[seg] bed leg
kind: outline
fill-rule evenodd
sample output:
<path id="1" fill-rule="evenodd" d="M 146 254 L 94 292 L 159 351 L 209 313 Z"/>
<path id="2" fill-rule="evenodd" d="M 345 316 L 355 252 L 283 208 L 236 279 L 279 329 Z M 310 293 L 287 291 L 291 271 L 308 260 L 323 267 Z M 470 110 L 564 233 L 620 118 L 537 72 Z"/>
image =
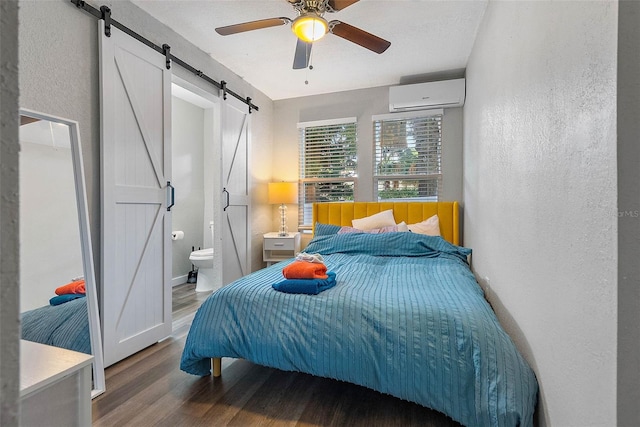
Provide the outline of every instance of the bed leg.
<path id="1" fill-rule="evenodd" d="M 213 377 L 220 377 L 221 375 L 221 358 L 212 358 Z"/>

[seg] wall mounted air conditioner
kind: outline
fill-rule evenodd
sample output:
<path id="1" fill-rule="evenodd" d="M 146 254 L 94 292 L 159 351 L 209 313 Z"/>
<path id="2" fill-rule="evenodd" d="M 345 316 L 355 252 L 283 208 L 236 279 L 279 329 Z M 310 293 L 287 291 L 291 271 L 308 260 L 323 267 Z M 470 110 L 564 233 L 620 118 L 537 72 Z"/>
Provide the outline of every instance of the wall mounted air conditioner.
<path id="1" fill-rule="evenodd" d="M 457 79 L 416 84 L 395 86 L 389 87 L 389 112 L 395 112 L 408 111 L 437 108 L 442 108 L 459 107 L 464 105 L 465 97 L 465 78 Z"/>

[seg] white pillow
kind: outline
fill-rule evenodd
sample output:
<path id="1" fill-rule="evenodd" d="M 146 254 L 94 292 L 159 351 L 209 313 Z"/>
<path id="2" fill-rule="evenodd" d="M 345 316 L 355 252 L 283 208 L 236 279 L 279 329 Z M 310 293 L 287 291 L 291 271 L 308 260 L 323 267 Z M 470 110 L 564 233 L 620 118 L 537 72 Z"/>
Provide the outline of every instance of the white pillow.
<path id="1" fill-rule="evenodd" d="M 396 224 L 393 214 L 393 211 L 391 209 L 366 217 L 352 220 L 352 226 L 357 229 L 362 230 L 366 230 L 377 229 L 389 226 L 395 226 Z"/>
<path id="2" fill-rule="evenodd" d="M 433 215 L 433 216 L 422 222 L 414 224 L 409 224 L 408 227 L 411 232 L 433 236 L 441 236 L 439 223 L 439 219 L 437 215 Z"/>
<path id="3" fill-rule="evenodd" d="M 407 225 L 403 220 L 402 222 L 397 224 L 397 231 L 400 232 L 408 232 L 409 230 L 408 226 Z"/>

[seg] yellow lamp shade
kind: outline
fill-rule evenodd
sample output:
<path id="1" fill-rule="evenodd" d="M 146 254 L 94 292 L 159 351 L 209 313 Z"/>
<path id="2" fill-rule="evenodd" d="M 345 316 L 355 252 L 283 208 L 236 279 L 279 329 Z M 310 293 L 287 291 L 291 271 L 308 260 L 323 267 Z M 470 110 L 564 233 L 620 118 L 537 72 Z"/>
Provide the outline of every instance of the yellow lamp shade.
<path id="1" fill-rule="evenodd" d="M 271 204 L 293 204 L 298 203 L 298 186 L 297 182 L 277 182 L 273 183 L 268 183 L 268 202 Z"/>
<path id="2" fill-rule="evenodd" d="M 328 24 L 326 20 L 320 16 L 314 13 L 309 13 L 298 16 L 292 23 L 292 30 L 300 40 L 309 43 L 319 40 L 327 33 L 328 28 Z"/>

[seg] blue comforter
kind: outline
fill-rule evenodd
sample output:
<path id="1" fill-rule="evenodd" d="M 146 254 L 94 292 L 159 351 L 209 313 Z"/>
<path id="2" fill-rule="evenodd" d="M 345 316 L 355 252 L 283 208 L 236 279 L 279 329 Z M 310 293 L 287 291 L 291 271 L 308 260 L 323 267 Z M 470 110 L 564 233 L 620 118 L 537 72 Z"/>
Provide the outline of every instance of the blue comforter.
<path id="1" fill-rule="evenodd" d="M 282 279 L 281 269 L 290 261 L 285 261 L 242 278 L 212 294 L 197 311 L 182 354 L 181 369 L 194 375 L 209 375 L 211 357 L 244 358 L 257 364 L 351 382 L 435 409 L 468 426 L 532 426 L 537 394 L 537 384 L 534 374 L 496 318 L 466 262 L 470 250 L 452 245 L 440 238 L 407 233 L 350 234 L 315 237 L 304 251 L 323 254 L 328 269 L 336 273 L 337 285 L 317 295 L 286 294 L 272 289 L 272 284 Z"/>

